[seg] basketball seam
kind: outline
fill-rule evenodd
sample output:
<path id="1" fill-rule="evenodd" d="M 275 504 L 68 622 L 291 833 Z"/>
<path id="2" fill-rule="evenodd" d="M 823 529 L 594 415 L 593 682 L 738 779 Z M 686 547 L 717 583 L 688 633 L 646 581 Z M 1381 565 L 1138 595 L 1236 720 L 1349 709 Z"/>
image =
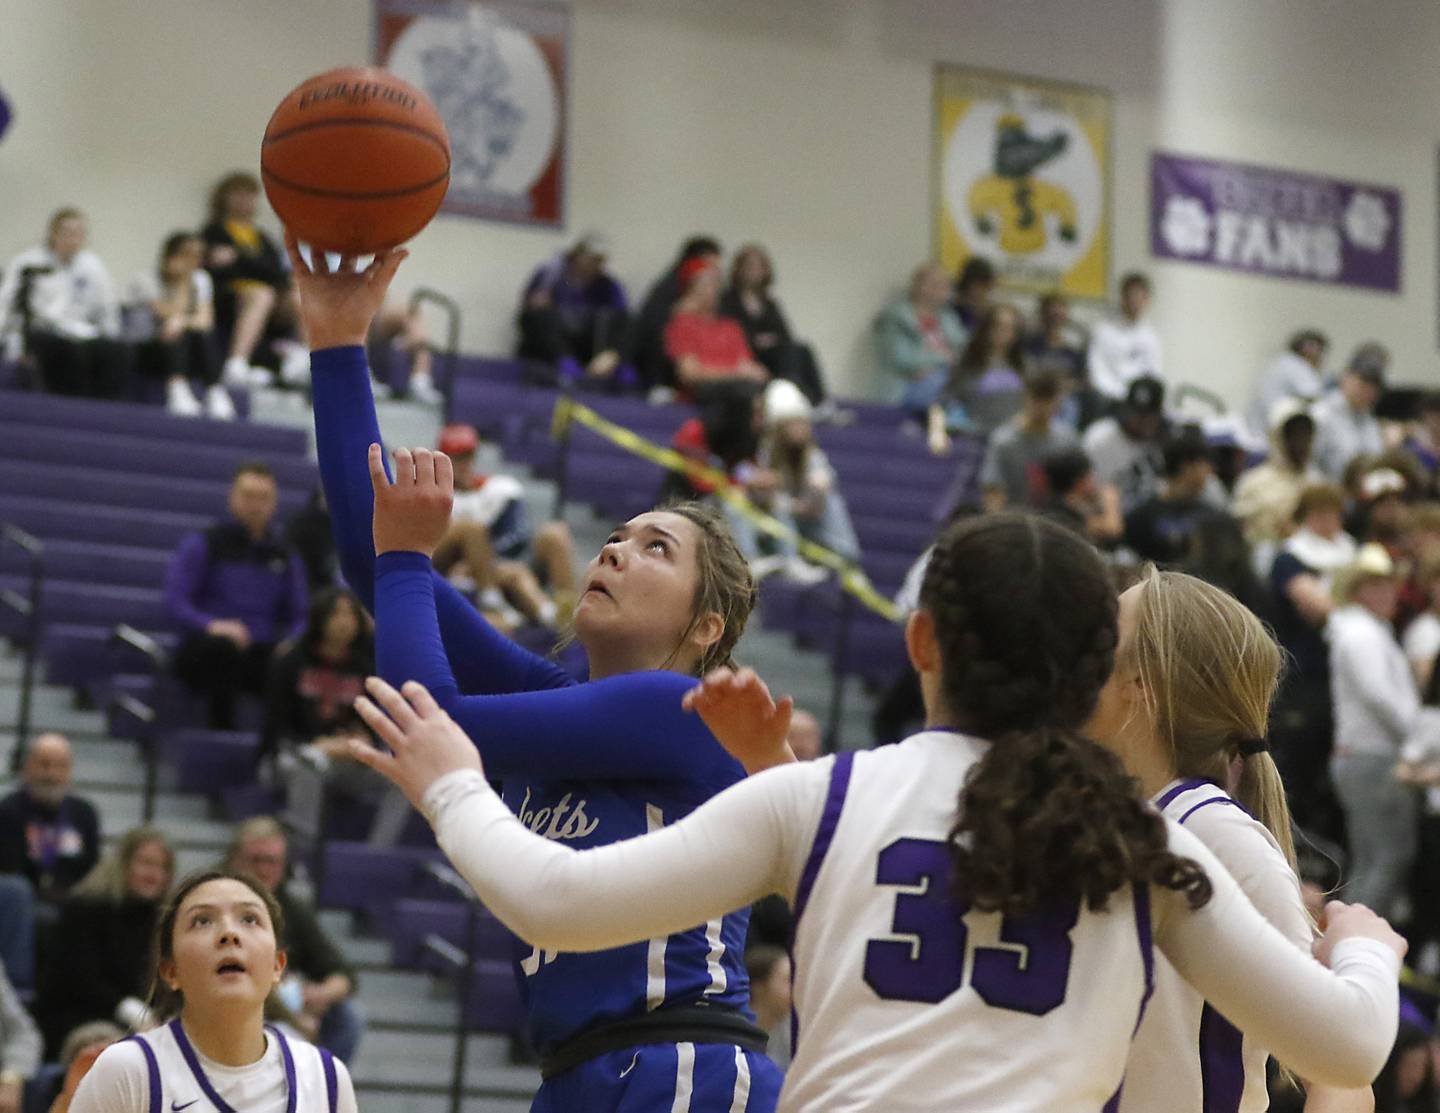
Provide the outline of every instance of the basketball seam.
<path id="1" fill-rule="evenodd" d="M 397 121 L 363 117 L 342 117 L 332 119 L 309 122 L 292 126 L 274 135 L 266 134 L 262 140 L 262 147 L 300 133 L 332 126 L 358 126 L 381 127 L 412 132 L 425 138 L 445 152 L 448 160 L 449 152 L 447 143 L 443 142 L 430 131 L 413 124 Z"/>
<path id="2" fill-rule="evenodd" d="M 431 180 L 401 189 L 373 192 L 359 192 L 332 190 L 301 184 L 282 177 L 262 165 L 262 176 L 270 179 L 279 185 L 308 195 L 341 200 L 379 200 L 405 196 L 426 190 L 449 179 L 449 168 Z"/>

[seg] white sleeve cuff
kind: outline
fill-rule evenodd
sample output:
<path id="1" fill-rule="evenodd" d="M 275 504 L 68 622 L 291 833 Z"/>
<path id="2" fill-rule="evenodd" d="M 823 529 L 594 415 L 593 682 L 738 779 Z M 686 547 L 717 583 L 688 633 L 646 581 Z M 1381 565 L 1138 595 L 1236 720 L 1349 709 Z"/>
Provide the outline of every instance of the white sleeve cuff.
<path id="1" fill-rule="evenodd" d="M 489 786 L 482 774 L 472 769 L 459 769 L 443 775 L 428 787 L 421 801 L 421 812 L 434 828 L 438 825 L 442 813 L 457 803 L 477 793 L 491 792 Z"/>

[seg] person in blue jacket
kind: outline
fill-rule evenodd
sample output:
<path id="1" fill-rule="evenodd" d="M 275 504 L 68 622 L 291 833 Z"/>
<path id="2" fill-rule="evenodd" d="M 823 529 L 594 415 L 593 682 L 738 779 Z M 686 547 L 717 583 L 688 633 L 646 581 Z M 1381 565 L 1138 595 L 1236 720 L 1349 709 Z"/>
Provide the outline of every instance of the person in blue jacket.
<path id="1" fill-rule="evenodd" d="M 675 821 L 749 773 L 680 702 L 707 670 L 727 663 L 755 601 L 747 565 L 719 516 L 692 503 L 643 514 L 615 528 L 583 579 L 573 627 L 591 662 L 590 680 L 579 684 L 552 662 L 520 648 L 491 627 L 431 566 L 430 557 L 449 520 L 449 500 L 423 496 L 449 459 L 425 450 L 397 452 L 394 485 L 386 474 L 362 341 L 405 251 L 383 253 L 361 272 L 345 260 L 335 273 L 305 264 L 292 237 L 287 240 L 312 350 L 313 401 L 320 467 L 344 577 L 376 615 L 377 671 L 390 682 L 421 681 L 474 740 L 510 808 L 533 830 L 577 848 L 621 841 Z M 783 1081 L 748 1008 L 748 981 L 742 959 L 749 911 L 742 909 L 674 935 L 594 954 L 555 953 L 518 944 L 517 959 L 522 991 L 544 1081 L 531 1108 L 538 1113 L 688 1111 L 701 1113 L 770 1113 Z"/>

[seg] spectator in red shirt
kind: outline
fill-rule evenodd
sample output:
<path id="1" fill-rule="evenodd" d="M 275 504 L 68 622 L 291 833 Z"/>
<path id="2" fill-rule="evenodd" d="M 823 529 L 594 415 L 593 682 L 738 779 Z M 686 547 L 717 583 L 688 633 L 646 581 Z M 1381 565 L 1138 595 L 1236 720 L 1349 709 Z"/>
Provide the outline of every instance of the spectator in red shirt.
<path id="1" fill-rule="evenodd" d="M 676 365 L 676 378 L 682 390 L 692 394 L 697 387 L 719 381 L 748 380 L 753 383 L 765 383 L 769 377 L 768 371 L 755 359 L 739 323 L 718 314 L 721 289 L 721 273 L 711 260 L 701 258 L 691 260 L 682 265 L 680 273 L 683 294 L 665 330 L 665 350 Z"/>

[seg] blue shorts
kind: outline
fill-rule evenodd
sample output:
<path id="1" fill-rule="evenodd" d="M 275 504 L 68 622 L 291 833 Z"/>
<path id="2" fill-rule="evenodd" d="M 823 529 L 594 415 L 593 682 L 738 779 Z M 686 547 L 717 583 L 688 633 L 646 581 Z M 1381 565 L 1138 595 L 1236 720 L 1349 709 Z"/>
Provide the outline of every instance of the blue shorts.
<path id="1" fill-rule="evenodd" d="M 726 1044 L 649 1044 L 598 1056 L 544 1082 L 534 1098 L 530 1113 L 774 1113 L 784 1076 L 780 1068 L 767 1056 Z"/>

